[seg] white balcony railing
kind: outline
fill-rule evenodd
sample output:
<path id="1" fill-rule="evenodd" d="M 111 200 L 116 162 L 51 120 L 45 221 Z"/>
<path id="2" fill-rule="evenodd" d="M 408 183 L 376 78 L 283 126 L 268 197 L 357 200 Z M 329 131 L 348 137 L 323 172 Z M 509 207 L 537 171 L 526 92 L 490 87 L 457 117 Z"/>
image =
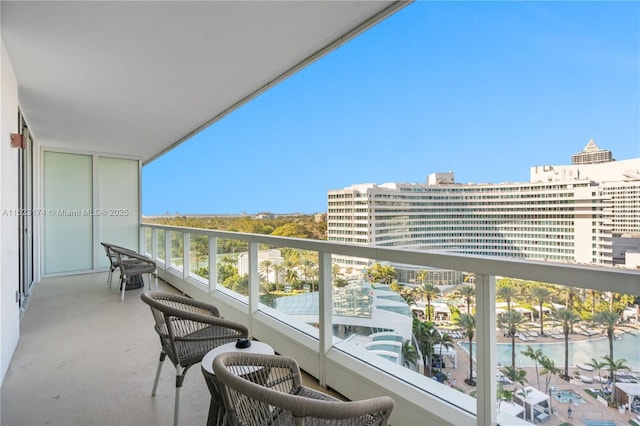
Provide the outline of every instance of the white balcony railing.
<path id="1" fill-rule="evenodd" d="M 141 226 L 141 249 L 159 262 L 160 277 L 189 296 L 216 304 L 227 318 L 248 324 L 253 337 L 270 343 L 279 353 L 293 356 L 307 372 L 317 377 L 320 383 L 333 388 L 351 399 L 360 399 L 383 394 L 392 396 L 397 404 L 391 421 L 396 425 L 427 424 L 481 425 L 500 424 L 518 424 L 518 420 L 496 412 L 496 352 L 495 277 L 508 277 L 625 294 L 640 294 L 640 275 L 638 271 L 568 264 L 558 264 L 535 261 L 353 245 L 322 241 L 146 224 Z M 354 348 L 349 342 L 334 336 L 332 270 L 332 256 L 362 258 L 424 268 L 429 267 L 476 273 L 476 351 L 477 393 L 475 398 L 443 385 L 383 358 Z M 315 327 L 259 302 L 261 289 L 259 266 L 259 247 L 296 249 L 316 253 L 318 264 L 318 302 L 317 323 Z M 248 253 L 248 295 L 242 295 L 218 284 L 218 263 L 223 261 L 217 247 L 228 241 L 243 242 Z M 193 267 L 195 236 L 207 242 L 208 255 L 205 261 L 210 275 L 206 279 L 195 270 L 200 264 L 198 259 Z"/>

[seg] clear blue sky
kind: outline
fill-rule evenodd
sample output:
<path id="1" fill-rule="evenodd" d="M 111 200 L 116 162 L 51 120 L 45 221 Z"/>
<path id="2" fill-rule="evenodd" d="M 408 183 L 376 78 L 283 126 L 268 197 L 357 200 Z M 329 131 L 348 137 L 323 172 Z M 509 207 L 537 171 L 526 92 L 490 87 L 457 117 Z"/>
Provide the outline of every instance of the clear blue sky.
<path id="1" fill-rule="evenodd" d="M 640 157 L 640 2 L 417 2 L 404 9 L 143 168 L 143 214 L 272 212 L 277 213 L 310 213 L 327 211 L 327 191 L 358 183 L 423 182 L 431 172 L 455 171 L 456 182 L 527 182 L 531 165 L 565 164 L 593 138 L 601 148 L 611 150 L 617 160 Z"/>

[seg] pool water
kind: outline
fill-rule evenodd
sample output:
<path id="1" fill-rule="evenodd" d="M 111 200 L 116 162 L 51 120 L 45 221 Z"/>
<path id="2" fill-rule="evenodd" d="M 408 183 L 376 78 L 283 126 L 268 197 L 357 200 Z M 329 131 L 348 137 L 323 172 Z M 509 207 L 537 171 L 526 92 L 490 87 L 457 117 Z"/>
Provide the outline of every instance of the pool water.
<path id="1" fill-rule="evenodd" d="M 583 421 L 586 426 L 618 426 L 615 422 L 607 420 L 591 420 L 585 419 Z"/>
<path id="2" fill-rule="evenodd" d="M 569 401 L 575 404 L 582 404 L 586 402 L 580 395 L 573 391 L 569 390 L 553 390 L 552 393 L 553 397 L 558 401 L 562 403 L 569 403 Z"/>

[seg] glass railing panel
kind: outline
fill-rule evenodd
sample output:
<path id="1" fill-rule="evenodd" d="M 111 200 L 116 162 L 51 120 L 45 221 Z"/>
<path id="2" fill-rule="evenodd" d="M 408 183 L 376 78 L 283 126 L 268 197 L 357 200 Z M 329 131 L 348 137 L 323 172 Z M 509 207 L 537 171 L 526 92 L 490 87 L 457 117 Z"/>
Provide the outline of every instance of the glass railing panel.
<path id="1" fill-rule="evenodd" d="M 172 231 L 170 234 L 171 242 L 170 240 L 171 248 L 171 259 L 170 266 L 175 269 L 181 271 L 183 270 L 184 254 L 184 237 L 182 232 Z"/>
<path id="2" fill-rule="evenodd" d="M 190 260 L 189 258 L 190 266 L 189 270 L 191 277 L 195 278 L 204 283 L 208 282 L 209 274 L 209 237 L 203 234 L 191 233 L 190 236 Z"/>
<path id="3" fill-rule="evenodd" d="M 151 257 L 152 253 L 152 234 L 153 230 L 150 228 L 143 228 L 144 230 L 144 254 L 149 257 Z"/>
<path id="4" fill-rule="evenodd" d="M 248 244 L 242 240 L 218 238 L 216 251 L 217 263 L 217 286 L 221 290 L 245 297 L 248 297 L 249 291 Z"/>
<path id="5" fill-rule="evenodd" d="M 473 309 L 467 307 L 464 288 L 474 289 L 472 274 L 458 271 L 447 271 L 415 265 L 395 265 L 388 262 L 379 262 L 374 259 L 351 258 L 343 257 L 333 257 L 332 273 L 333 313 L 333 335 L 340 340 L 339 349 L 380 369 L 397 374 L 417 388 L 454 405 L 460 405 L 460 392 L 470 397 L 475 395 L 476 385 L 475 380 L 470 380 L 470 359 L 462 344 L 467 340 L 468 332 L 473 336 L 475 332 L 475 323 L 464 318 L 474 316 Z M 467 409 L 474 404 L 472 398 L 467 398 L 463 408 Z M 474 371 L 476 366 L 471 360 Z M 425 382 L 425 377 L 432 379 Z"/>
<path id="6" fill-rule="evenodd" d="M 271 246 L 259 244 L 257 264 L 260 281 L 260 302 L 259 309 L 268 314 L 279 318 L 298 330 L 317 338 L 318 316 L 318 287 L 319 283 L 318 260 L 318 252 L 288 247 L 281 247 Z"/>
<path id="7" fill-rule="evenodd" d="M 157 252 L 158 260 L 162 263 L 164 263 L 166 258 L 166 230 L 162 229 L 158 229 L 157 232 Z"/>
<path id="8" fill-rule="evenodd" d="M 607 419 L 620 413 L 619 406 L 628 411 L 633 403 L 621 388 L 615 391 L 616 383 L 640 383 L 640 328 L 635 296 L 546 283 L 507 278 L 499 278 L 496 283 L 496 316 L 497 320 L 496 351 L 498 362 L 497 374 L 499 379 L 498 398 L 509 406 L 509 401 L 525 409 L 519 416 L 535 424 L 550 419 L 568 418 L 570 413 L 590 418 Z M 635 409 L 640 413 L 640 405 Z"/>

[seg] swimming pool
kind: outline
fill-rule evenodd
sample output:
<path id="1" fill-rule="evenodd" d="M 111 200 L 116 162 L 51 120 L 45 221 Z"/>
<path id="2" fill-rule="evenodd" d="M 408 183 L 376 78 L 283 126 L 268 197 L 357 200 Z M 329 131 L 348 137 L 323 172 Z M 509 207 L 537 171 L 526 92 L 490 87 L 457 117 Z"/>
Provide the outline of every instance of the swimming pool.
<path id="1" fill-rule="evenodd" d="M 566 403 L 571 402 L 577 405 L 582 404 L 586 402 L 579 394 L 574 391 L 570 390 L 554 390 L 552 392 L 553 398 L 562 403 Z"/>
<path id="2" fill-rule="evenodd" d="M 618 425 L 614 422 L 609 420 L 594 420 L 584 419 L 583 422 L 586 426 L 616 426 Z"/>

